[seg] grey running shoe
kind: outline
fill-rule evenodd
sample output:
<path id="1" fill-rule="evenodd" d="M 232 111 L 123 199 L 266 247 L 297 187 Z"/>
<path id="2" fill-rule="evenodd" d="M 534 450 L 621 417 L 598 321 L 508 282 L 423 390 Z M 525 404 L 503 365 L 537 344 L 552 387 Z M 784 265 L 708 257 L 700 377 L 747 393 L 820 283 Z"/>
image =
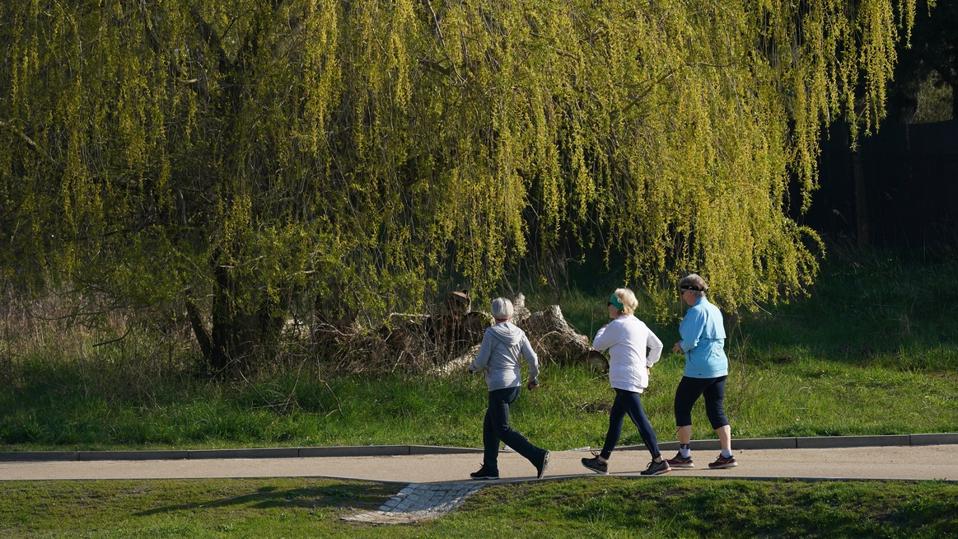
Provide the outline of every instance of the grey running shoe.
<path id="1" fill-rule="evenodd" d="M 691 456 L 687 457 L 682 457 L 681 453 L 677 453 L 675 457 L 667 460 L 668 463 L 671 468 L 681 468 L 685 469 L 694 468 L 693 460 Z"/>
<path id="2" fill-rule="evenodd" d="M 650 476 L 659 475 L 667 473 L 671 471 L 670 465 L 667 460 L 663 459 L 658 462 L 651 461 L 645 471 L 640 472 L 641 475 Z"/>
<path id="3" fill-rule="evenodd" d="M 717 459 L 713 462 L 709 463 L 709 469 L 720 469 L 729 468 L 737 466 L 737 463 L 734 456 L 724 457 L 720 454 Z"/>

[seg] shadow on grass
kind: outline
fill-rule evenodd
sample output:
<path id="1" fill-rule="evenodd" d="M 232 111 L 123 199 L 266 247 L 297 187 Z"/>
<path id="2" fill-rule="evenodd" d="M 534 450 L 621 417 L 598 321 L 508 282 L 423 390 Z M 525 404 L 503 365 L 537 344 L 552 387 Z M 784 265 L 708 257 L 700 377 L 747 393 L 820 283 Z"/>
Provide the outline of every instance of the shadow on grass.
<path id="1" fill-rule="evenodd" d="M 307 488 L 279 489 L 275 487 L 262 487 L 251 493 L 207 501 L 197 501 L 158 507 L 135 513 L 136 517 L 183 511 L 239 506 L 255 509 L 286 508 L 295 508 L 314 509 L 324 507 L 330 508 L 345 507 L 368 509 L 378 508 L 387 498 L 395 494 L 398 490 L 396 485 L 377 483 L 362 484 L 334 485 Z"/>

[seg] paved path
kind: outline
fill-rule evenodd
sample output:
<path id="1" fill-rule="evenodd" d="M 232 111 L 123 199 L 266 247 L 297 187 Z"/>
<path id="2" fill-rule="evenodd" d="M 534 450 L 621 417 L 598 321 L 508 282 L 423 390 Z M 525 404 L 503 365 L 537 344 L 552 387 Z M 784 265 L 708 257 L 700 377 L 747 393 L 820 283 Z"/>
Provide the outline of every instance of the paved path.
<path id="1" fill-rule="evenodd" d="M 481 454 L 449 454 L 361 457 L 111 461 L 0 462 L 0 480 L 98 479 L 209 478 L 238 477 L 323 477 L 409 483 L 462 482 L 481 465 Z M 739 467 L 725 470 L 709 470 L 706 463 L 717 455 L 717 451 L 705 450 L 693 453 L 698 467 L 692 470 L 674 470 L 672 476 L 767 478 L 796 478 L 958 480 L 958 445 L 903 446 L 826 449 L 792 449 L 736 450 Z M 546 478 L 594 475 L 580 465 L 579 459 L 590 454 L 582 451 L 555 451 Z M 637 475 L 648 463 L 649 455 L 640 449 L 615 452 L 610 462 L 610 474 L 626 476 Z M 518 454 L 507 452 L 500 455 L 501 481 L 534 479 L 535 469 Z"/>
<path id="2" fill-rule="evenodd" d="M 364 511 L 344 516 L 342 520 L 379 524 L 405 524 L 438 518 L 461 505 L 466 498 L 484 486 L 481 482 L 471 481 L 459 483 L 411 483 L 384 503 L 377 511 Z"/>

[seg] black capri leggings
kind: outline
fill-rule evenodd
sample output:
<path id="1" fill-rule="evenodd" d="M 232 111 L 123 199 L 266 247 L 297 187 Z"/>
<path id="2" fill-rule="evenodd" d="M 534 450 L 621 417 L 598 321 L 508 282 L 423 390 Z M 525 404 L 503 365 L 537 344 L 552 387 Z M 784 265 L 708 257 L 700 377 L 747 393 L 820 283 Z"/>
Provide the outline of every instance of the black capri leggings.
<path id="1" fill-rule="evenodd" d="M 674 409 L 677 428 L 692 425 L 691 410 L 700 395 L 704 395 L 707 415 L 714 430 L 730 424 L 724 412 L 724 400 L 726 376 L 714 378 L 697 378 L 683 377 L 676 390 L 674 404 Z"/>

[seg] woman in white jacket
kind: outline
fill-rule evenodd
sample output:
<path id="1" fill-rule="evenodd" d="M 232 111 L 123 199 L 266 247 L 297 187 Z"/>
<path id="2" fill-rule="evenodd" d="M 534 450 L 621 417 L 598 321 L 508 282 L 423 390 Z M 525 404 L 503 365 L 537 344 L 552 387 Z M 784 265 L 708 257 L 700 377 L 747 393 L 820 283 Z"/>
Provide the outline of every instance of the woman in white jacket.
<path id="1" fill-rule="evenodd" d="M 597 473 L 605 474 L 608 470 L 608 460 L 620 437 L 624 417 L 627 413 L 638 429 L 645 445 L 653 459 L 641 475 L 659 475 L 671 471 L 668 462 L 661 457 L 655 433 L 642 406 L 640 395 L 648 385 L 650 367 L 659 360 L 663 347 L 662 342 L 644 323 L 633 315 L 638 302 L 631 289 L 619 288 L 611 295 L 607 304 L 611 322 L 598 331 L 593 342 L 593 348 L 600 351 L 609 350 L 610 356 L 609 380 L 616 394 L 610 414 L 609 426 L 602 452 L 594 458 L 582 458 L 582 465 Z"/>

